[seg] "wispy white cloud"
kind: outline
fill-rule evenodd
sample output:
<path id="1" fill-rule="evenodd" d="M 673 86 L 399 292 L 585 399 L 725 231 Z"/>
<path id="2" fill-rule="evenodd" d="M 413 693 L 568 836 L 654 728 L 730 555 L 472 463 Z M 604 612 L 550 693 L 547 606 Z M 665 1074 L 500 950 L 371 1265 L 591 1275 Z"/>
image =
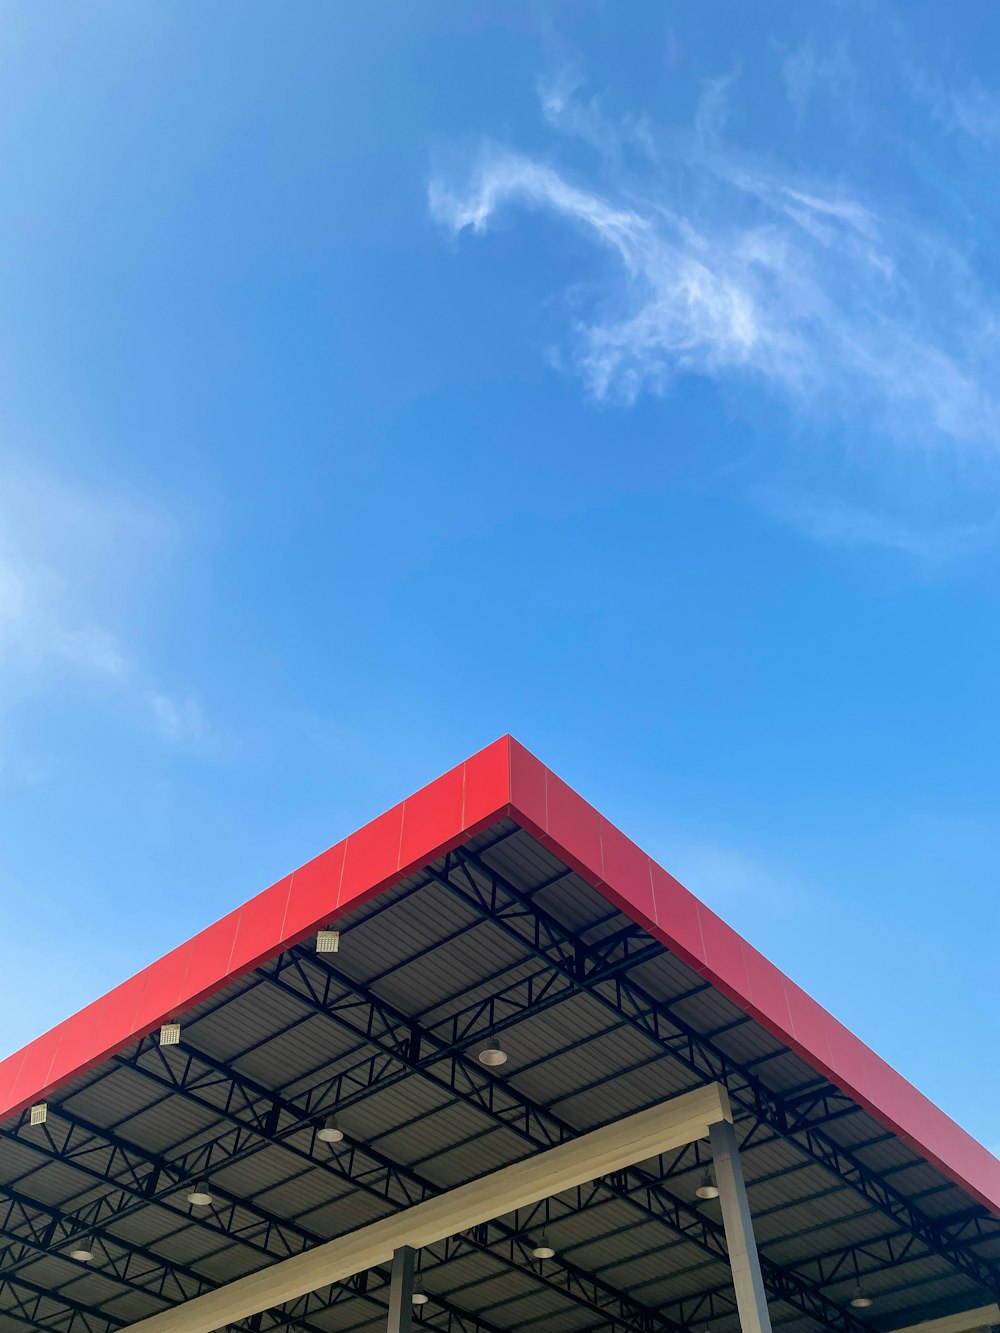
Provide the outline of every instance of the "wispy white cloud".
<path id="1" fill-rule="evenodd" d="M 727 74 L 708 79 L 703 82 L 694 121 L 694 129 L 697 140 L 703 148 L 715 147 L 722 138 L 729 116 L 729 92 L 739 75 L 739 70 Z"/>
<path id="2" fill-rule="evenodd" d="M 821 52 L 812 39 L 808 39 L 796 48 L 786 53 L 782 61 L 782 73 L 786 94 L 795 114 L 796 121 L 801 125 L 817 92 L 821 90 L 828 92 L 836 101 L 840 115 L 851 116 L 857 103 L 857 70 L 843 42 Z"/>
<path id="3" fill-rule="evenodd" d="M 951 112 L 956 126 L 964 133 L 989 146 L 1000 145 L 1000 94 L 984 87 L 975 80 L 970 86 L 951 95 Z"/>
<path id="4" fill-rule="evenodd" d="M 722 143 L 729 77 L 706 86 L 692 134 L 661 136 L 643 169 L 602 170 L 599 185 L 556 165 L 496 144 L 483 144 L 463 179 L 433 178 L 429 194 L 432 216 L 453 233 L 484 233 L 505 210 L 532 210 L 573 226 L 616 262 L 591 278 L 589 316 L 569 326 L 560 362 L 573 368 L 595 398 L 631 402 L 644 392 L 663 394 L 680 374 L 754 379 L 826 420 L 859 421 L 906 443 L 948 442 L 992 450 L 1000 434 L 1000 408 L 994 395 L 998 311 L 961 254 L 932 230 L 837 185 L 800 179 L 796 173 L 750 160 Z M 593 101 L 572 111 L 576 88 L 565 85 L 549 97 L 549 122 L 599 147 L 607 167 L 611 132 Z"/>
<path id="5" fill-rule="evenodd" d="M 145 701 L 150 709 L 158 731 L 162 738 L 174 745 L 184 748 L 195 747 L 202 749 L 208 739 L 208 729 L 201 705 L 194 697 L 165 693 L 158 689 L 148 688 L 145 693 Z"/>
<path id="6" fill-rule="evenodd" d="M 86 625 L 71 629 L 51 627 L 51 645 L 56 654 L 68 664 L 86 674 L 119 685 L 126 685 L 133 677 L 133 668 L 116 639 L 109 632 L 94 625 Z"/>
<path id="7" fill-rule="evenodd" d="M 62 675 L 106 691 L 156 732 L 163 741 L 182 749 L 201 748 L 209 736 L 200 706 L 193 698 L 164 691 L 139 665 L 117 635 L 99 625 L 75 618 L 66 611 L 59 581 L 17 568 L 9 560 L 0 564 L 0 685 L 16 673 L 51 684 Z"/>
<path id="8" fill-rule="evenodd" d="M 100 517 L 100 505 L 90 497 L 76 497 L 54 485 L 42 496 L 37 482 L 27 488 L 13 482 L 9 492 L 25 504 L 20 523 L 12 505 L 0 511 L 0 701 L 42 689 L 58 689 L 65 681 L 100 693 L 101 697 L 118 705 L 171 747 L 202 750 L 209 740 L 209 728 L 196 698 L 168 690 L 143 665 L 118 633 L 88 613 L 85 570 L 94 545 L 118 541 L 119 557 L 123 534 L 135 521 L 134 511 L 106 505 Z M 41 533 L 52 532 L 46 553 Z M 147 527 L 155 532 L 158 520 L 151 515 Z"/>
<path id="9" fill-rule="evenodd" d="M 0 563 L 0 651 L 2 651 L 15 626 L 19 624 L 25 615 L 26 605 L 26 595 L 22 580 L 16 576 L 13 570 Z"/>
<path id="10" fill-rule="evenodd" d="M 952 86 L 939 77 L 924 70 L 910 70 L 910 83 L 917 100 L 925 104 L 937 122 L 950 133 L 965 136 L 987 149 L 996 148 L 1000 143 L 1000 91 L 987 88 L 977 78 L 962 86 Z"/>
<path id="11" fill-rule="evenodd" d="M 827 497 L 792 495 L 770 492 L 756 497 L 761 506 L 777 520 L 814 541 L 836 547 L 878 548 L 908 556 L 930 567 L 940 567 L 987 546 L 996 536 L 996 523 L 922 523 Z"/>
<path id="12" fill-rule="evenodd" d="M 550 126 L 562 133 L 572 135 L 587 143 L 607 160 L 620 164 L 630 151 L 654 161 L 656 153 L 654 139 L 646 116 L 626 115 L 612 124 L 604 113 L 599 98 L 582 96 L 584 76 L 571 67 L 565 67 L 556 73 L 538 81 L 537 89 L 543 116 Z"/>

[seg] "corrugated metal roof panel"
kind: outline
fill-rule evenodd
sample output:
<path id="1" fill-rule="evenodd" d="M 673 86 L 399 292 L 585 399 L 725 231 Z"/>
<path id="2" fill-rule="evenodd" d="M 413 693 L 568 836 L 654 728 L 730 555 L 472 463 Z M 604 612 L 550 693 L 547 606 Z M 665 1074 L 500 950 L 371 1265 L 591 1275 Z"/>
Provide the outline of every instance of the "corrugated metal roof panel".
<path id="1" fill-rule="evenodd" d="M 103 1225 L 124 1242 L 223 1282 L 285 1253 L 272 1238 L 283 1234 L 293 1253 L 318 1237 L 341 1235 L 402 1205 L 403 1196 L 389 1169 L 439 1190 L 523 1157 L 538 1147 L 503 1118 L 529 1099 L 580 1132 L 695 1086 L 712 1064 L 688 1067 L 682 1042 L 665 1051 L 626 1003 L 616 1012 L 613 976 L 601 988 L 602 1000 L 584 990 L 571 948 L 558 954 L 568 972 L 546 999 L 547 1007 L 521 1015 L 509 1002 L 529 976 L 537 980 L 551 972 L 546 958 L 533 956 L 535 940 L 523 908 L 507 916 L 507 929 L 419 873 L 343 918 L 341 952 L 329 960 L 312 956 L 309 943 L 201 1004 L 183 1018 L 183 1045 L 162 1052 L 149 1042 L 134 1067 L 119 1059 L 77 1079 L 52 1105 L 51 1138 L 20 1125 L 2 1141 L 0 1176 L 45 1204 L 97 1209 L 116 1219 Z M 809 1264 L 838 1249 L 849 1251 L 899 1230 L 850 1180 L 842 1180 L 809 1156 L 807 1140 L 793 1141 L 740 1111 L 737 1127 L 760 1245 L 776 1263 L 811 1271 Z M 679 1300 L 728 1285 L 728 1269 L 694 1234 L 682 1239 L 637 1189 L 627 1203 L 602 1189 L 588 1208 L 568 1213 L 560 1200 L 547 1227 L 561 1257 L 639 1301 L 668 1308 Z M 657 945 L 658 953 L 619 972 L 733 1061 L 750 1067 L 763 1088 L 780 1097 L 791 1089 L 835 1090 L 697 974 Z M 483 1311 L 500 1328 L 518 1322 L 575 1330 L 604 1328 L 603 1316 L 545 1281 L 535 1265 L 513 1268 L 498 1255 L 464 1252 L 442 1266 L 428 1260 L 428 1290 L 449 1291 L 462 1309 Z M 553 937 L 580 932 L 587 941 L 610 940 L 629 923 L 598 893 L 510 822 L 473 841 L 483 860 L 562 924 Z M 825 1138 L 845 1146 L 929 1216 L 959 1214 L 969 1200 L 859 1109 L 822 1121 Z M 934 1305 L 976 1297 L 975 1285 L 942 1258 L 912 1249 L 898 1272 L 870 1261 L 880 1323 L 919 1300 Z M 149 1294 L 133 1292 L 100 1262 L 85 1271 L 36 1247 L 19 1269 L 122 1318 L 137 1318 L 159 1306 L 148 1274 Z M 181 1182 L 159 1197 L 157 1159 L 177 1160 L 193 1148 L 215 1144 L 209 1178 L 220 1198 L 208 1217 L 192 1214 Z M 647 1174 L 677 1165 L 661 1184 L 717 1238 L 722 1234 L 718 1202 L 700 1205 L 693 1195 L 708 1155 L 705 1145 L 643 1166 Z M 412 1023 L 450 1040 L 452 1015 L 476 1015 L 480 1037 L 463 1051 L 411 1072 L 411 1055 L 423 1058 L 431 1047 L 407 1045 Z M 308 1329 L 382 1327 L 385 1290 L 340 1301 L 308 1316 Z M 287 1108 L 268 1122 L 274 1094 L 325 1113 L 340 1090 L 344 1148 L 324 1149 Z M 504 992 L 508 1063 L 493 1074 L 476 1062 L 489 1011 L 482 1006 Z M 74 1115 L 131 1145 L 127 1159 L 74 1129 L 76 1147 L 61 1159 L 54 1149 Z M 774 1301 L 774 1324 L 790 1333 L 818 1333 L 818 1325 L 783 1301 Z M 367 985 L 386 1004 L 406 1017 L 387 1026 L 355 993 L 345 1008 L 345 995 Z M 260 1087 L 248 1097 L 233 1092 L 224 1066 Z M 737 1333 L 735 1314 L 712 1317 L 712 1333 Z M 851 1293 L 841 1283 L 828 1293 L 843 1304 Z M 65 1333 L 47 1306 L 40 1322 Z M 190 1058 L 198 1087 L 182 1088 Z M 543 955 L 550 936 L 544 928 L 536 939 Z M 1000 1253 L 1000 1237 L 977 1248 Z M 243 1201 L 231 1211 L 223 1195 Z"/>

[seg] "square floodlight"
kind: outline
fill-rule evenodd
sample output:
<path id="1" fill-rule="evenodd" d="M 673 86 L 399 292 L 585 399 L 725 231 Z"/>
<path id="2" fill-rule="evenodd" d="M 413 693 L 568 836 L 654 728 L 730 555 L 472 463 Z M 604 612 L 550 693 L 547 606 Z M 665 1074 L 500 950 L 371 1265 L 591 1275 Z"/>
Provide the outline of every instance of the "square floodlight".
<path id="1" fill-rule="evenodd" d="M 181 1037 L 181 1024 L 173 1022 L 161 1025 L 159 1036 L 159 1044 L 162 1046 L 174 1045 L 179 1044 Z"/>
<path id="2" fill-rule="evenodd" d="M 328 929 L 330 930 L 321 930 L 317 933 L 316 942 L 316 953 L 335 953 L 339 952 L 339 948 L 340 934 L 339 930 Z"/>
<path id="3" fill-rule="evenodd" d="M 47 1104 L 43 1102 L 31 1106 L 30 1111 L 30 1125 L 34 1126 L 46 1123 L 47 1119 Z"/>

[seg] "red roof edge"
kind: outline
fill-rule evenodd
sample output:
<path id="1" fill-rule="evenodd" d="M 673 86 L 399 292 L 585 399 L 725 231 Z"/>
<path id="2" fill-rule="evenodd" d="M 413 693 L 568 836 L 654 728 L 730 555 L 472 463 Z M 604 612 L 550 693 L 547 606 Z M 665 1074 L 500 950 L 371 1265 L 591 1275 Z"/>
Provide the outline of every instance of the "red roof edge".
<path id="1" fill-rule="evenodd" d="M 899 1137 L 990 1210 L 1000 1216 L 1000 1161 L 906 1080 L 521 745 L 511 739 L 511 813 L 516 820 L 621 909 Z"/>
<path id="2" fill-rule="evenodd" d="M 0 1121 L 14 1115 L 257 966 L 509 814 L 614 903 L 927 1160 L 993 1212 L 1000 1214 L 1000 1161 L 918 1091 L 512 737 L 505 735 L 0 1063 Z"/>
<path id="3" fill-rule="evenodd" d="M 201 1001 L 281 952 L 507 815 L 510 798 L 510 737 L 504 736 L 268 888 L 0 1063 L 0 1121 L 16 1114 Z"/>

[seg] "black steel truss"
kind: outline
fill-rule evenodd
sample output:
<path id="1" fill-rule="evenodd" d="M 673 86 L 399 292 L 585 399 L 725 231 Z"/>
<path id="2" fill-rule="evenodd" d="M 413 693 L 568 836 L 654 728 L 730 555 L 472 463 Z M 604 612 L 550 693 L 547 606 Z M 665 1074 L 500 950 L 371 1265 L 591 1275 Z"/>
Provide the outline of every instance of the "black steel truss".
<path id="1" fill-rule="evenodd" d="M 11 1303 L 0 1311 L 0 1315 L 16 1318 L 34 1328 L 55 1326 L 66 1321 L 65 1327 L 73 1326 L 75 1333 L 109 1333 L 120 1326 L 117 1322 L 110 1322 L 98 1312 L 83 1304 L 63 1295 L 55 1294 L 25 1278 L 20 1277 L 4 1282 L 2 1289 Z"/>
<path id="2" fill-rule="evenodd" d="M 996 1232 L 983 1212 L 935 1223 L 818 1127 L 854 1106 L 827 1085 L 794 1098 L 777 1099 L 757 1078 L 634 982 L 627 970 L 660 950 L 637 926 L 595 943 L 566 929 L 483 859 L 460 850 L 432 879 L 517 940 L 540 965 L 537 971 L 426 1027 L 301 949 L 291 951 L 265 967 L 261 974 L 317 1013 L 324 1013 L 374 1053 L 316 1081 L 294 1099 L 283 1097 L 190 1048 L 163 1050 L 148 1040 L 118 1061 L 210 1109 L 227 1127 L 187 1150 L 164 1158 L 148 1153 L 118 1134 L 75 1118 L 43 1128 L 47 1156 L 68 1161 L 91 1178 L 114 1187 L 76 1209 L 50 1210 L 0 1185 L 0 1259 L 0 1286 L 13 1302 L 2 1314 L 44 1324 L 61 1332 L 110 1333 L 116 1325 L 89 1308 L 37 1289 L 17 1272 L 39 1256 L 88 1235 L 101 1247 L 100 1268 L 126 1288 L 152 1293 L 157 1282 L 183 1300 L 203 1289 L 204 1278 L 110 1237 L 104 1227 L 153 1202 L 165 1206 L 189 1182 L 277 1142 L 316 1166 L 313 1120 L 334 1105 L 341 1111 L 394 1082 L 418 1073 L 539 1149 L 576 1132 L 555 1115 L 484 1072 L 465 1053 L 470 1044 L 580 992 L 588 993 L 687 1067 L 697 1081 L 722 1081 L 741 1116 L 793 1143 L 898 1225 L 893 1235 L 801 1262 L 793 1273 L 762 1258 L 770 1295 L 832 1327 L 856 1333 L 866 1325 L 825 1298 L 819 1287 L 847 1276 L 935 1252 L 997 1295 L 997 1270 L 970 1247 Z M 733 1311 L 732 1294 L 721 1289 L 653 1311 L 562 1260 L 554 1269 L 562 1290 L 624 1331 L 650 1333 Z M 708 1257 L 726 1260 L 722 1228 L 669 1192 L 661 1178 L 633 1172 L 596 1182 L 590 1198 L 615 1197 L 665 1224 L 676 1238 L 694 1242 Z M 232 1197 L 212 1184 L 218 1202 L 211 1228 L 275 1259 L 295 1253 L 321 1238 Z M 331 1156 L 337 1174 L 399 1207 L 420 1200 L 434 1184 L 365 1147 L 351 1144 Z M 521 1235 L 489 1225 L 478 1244 L 520 1271 L 535 1272 Z M 474 1317 L 441 1306 L 441 1318 L 457 1330 Z M 21 1125 L 10 1135 L 38 1147 L 38 1126 L 27 1137 Z M 271 1311 L 267 1327 L 303 1321 Z M 445 1247 L 477 1246 L 477 1240 L 461 1236 Z M 171 1206 L 180 1221 L 191 1222 L 188 1211 Z M 64 1314 L 53 1319 L 52 1302 L 64 1305 Z"/>
<path id="3" fill-rule="evenodd" d="M 267 1096 L 266 1091 L 249 1085 L 245 1080 L 236 1087 L 230 1071 L 214 1067 L 207 1072 L 204 1067 L 205 1057 L 193 1057 L 191 1053 L 183 1053 L 185 1077 L 178 1077 L 175 1067 L 180 1053 L 170 1050 L 166 1061 L 158 1046 L 149 1042 L 145 1048 L 138 1049 L 136 1058 L 142 1054 L 155 1055 L 163 1067 L 172 1070 L 170 1088 L 177 1091 L 186 1086 L 196 1089 L 200 1086 L 213 1088 L 218 1092 L 220 1085 L 220 1074 L 226 1085 L 224 1104 L 228 1114 L 236 1108 L 243 1114 L 250 1105 L 260 1112 L 261 1096 Z M 281 1117 L 274 1114 L 275 1102 L 270 1098 L 268 1112 L 259 1128 L 272 1133 L 280 1123 Z M 793 1297 L 799 1294 L 790 1282 L 779 1288 L 778 1281 L 784 1280 L 780 1274 L 775 1274 L 774 1295 L 784 1295 L 785 1290 Z M 720 1297 L 725 1307 L 731 1304 L 731 1297 L 723 1293 L 713 1293 L 710 1298 L 712 1309 L 716 1310 Z M 537 1120 L 544 1120 L 547 1114 L 542 1108 L 529 1108 L 531 1115 Z M 115 1143 L 112 1149 L 112 1157 L 120 1157 L 123 1150 L 121 1143 Z M 724 1250 L 720 1243 L 714 1249 L 715 1257 L 724 1257 Z M 383 1005 L 382 1017 L 392 1017 L 399 1021 L 397 1015 L 391 1015 Z M 370 1037 L 373 1031 L 369 1019 L 366 1023 L 365 1029 Z M 313 960 L 308 956 L 299 960 L 300 967 Z M 561 1135 L 568 1131 L 552 1119 Z M 88 1154 L 93 1151 L 89 1142 L 84 1145 L 83 1151 Z M 624 1197 L 625 1181 L 619 1187 L 619 1197 Z M 414 1201 L 417 1196 L 412 1191 L 408 1195 L 408 1201 Z M 490 1081 L 496 1090 L 510 1091 Z M 214 1111 L 218 1111 L 214 1096 L 210 1105 Z M 705 1220 L 694 1215 L 694 1220 L 700 1224 Z M 321 1003 L 323 999 L 314 993 L 313 998 Z M 483 1077 L 477 1066 L 474 1072 Z M 496 1111 L 495 1105 L 491 1105 L 491 1113 Z M 134 1163 L 130 1163 L 130 1170 L 134 1171 Z M 271 1228 L 275 1229 L 272 1221 Z M 356 1003 L 353 1007 L 357 1011 Z"/>
<path id="4" fill-rule="evenodd" d="M 481 1067 L 463 1053 L 471 1037 L 448 1042 L 376 998 L 367 987 L 350 980 L 315 956 L 298 950 L 290 967 L 318 1012 L 325 1013 L 358 1035 L 361 1028 L 367 1041 L 387 1046 L 398 1062 L 449 1092 L 463 1086 L 467 1100 L 491 1119 L 517 1132 L 539 1150 L 575 1136 L 577 1131 L 549 1109 L 539 1105 L 508 1084 L 484 1074 Z M 723 1227 L 666 1187 L 662 1161 L 659 1179 L 635 1167 L 600 1180 L 598 1193 L 625 1201 L 648 1219 L 667 1225 L 673 1236 L 693 1243 L 709 1257 L 729 1264 Z M 865 1325 L 795 1273 L 761 1257 L 770 1294 L 831 1328 L 858 1331 Z M 622 960 L 610 957 L 629 944 L 632 934 L 605 942 L 603 975 L 616 975 Z M 270 971 L 271 982 L 301 999 L 302 991 L 278 975 Z M 446 1021 L 452 1033 L 468 1028 L 453 1017 Z M 448 1061 L 444 1079 L 436 1070 L 441 1061 Z M 365 1002 L 359 1011 L 357 1000 Z"/>
<path id="5" fill-rule="evenodd" d="M 518 888 L 480 856 L 460 848 L 446 857 L 442 873 L 429 878 L 489 919 L 562 976 L 628 1022 L 701 1079 L 717 1081 L 725 1087 L 735 1108 L 765 1123 L 873 1205 L 893 1223 L 917 1236 L 931 1250 L 976 1282 L 995 1300 L 1000 1299 L 1000 1270 L 963 1244 L 964 1222 L 953 1228 L 923 1213 L 855 1155 L 829 1137 L 810 1115 L 817 1098 L 809 1098 L 804 1106 L 788 1105 L 756 1076 L 683 1020 L 667 1001 L 658 1000 L 622 971 L 609 978 L 600 975 L 607 962 L 606 954 L 536 904 L 533 894 Z"/>
<path id="6" fill-rule="evenodd" d="M 70 1215 L 16 1193 L 8 1187 L 0 1187 L 7 1244 L 2 1253 L 7 1261 L 14 1254 L 16 1267 L 34 1264 L 41 1257 L 54 1253 L 82 1274 L 96 1272 L 127 1289 L 172 1305 L 216 1288 L 216 1284 L 189 1266 L 172 1259 L 167 1260 L 144 1247 L 119 1240 L 103 1231 L 92 1231 L 85 1237 L 95 1259 L 88 1263 L 69 1259 L 64 1252 L 79 1234 Z M 66 1333 L 113 1333 L 126 1322 L 11 1273 L 6 1265 L 0 1271 L 0 1292 L 7 1291 L 14 1297 L 14 1307 L 0 1311 L 36 1322 L 44 1309 L 44 1327 Z M 291 1325 L 316 1333 L 324 1333 L 307 1322 L 306 1315 L 348 1298 L 362 1295 L 383 1310 L 385 1304 L 368 1294 L 389 1282 L 389 1270 L 378 1268 L 351 1280 L 310 1293 L 280 1310 L 265 1312 L 267 1328 Z M 461 1309 L 441 1295 L 431 1295 L 432 1310 L 419 1312 L 422 1322 L 448 1333 L 502 1333 L 490 1323 Z M 232 1215 L 226 1207 L 203 1217 L 172 1209 L 183 1221 L 212 1227 L 221 1222 L 220 1235 L 234 1235 L 224 1224 Z M 253 1238 L 241 1233 L 240 1241 L 267 1255 L 266 1239 L 275 1233 L 271 1224 L 267 1231 Z M 262 1333 L 257 1316 L 254 1322 L 232 1326 L 246 1333 Z M 320 1243 L 321 1236 L 301 1231 L 302 1246 Z M 427 1247 L 423 1252 L 425 1263 L 436 1256 L 436 1247 Z M 20 1223 L 17 1236 L 11 1236 L 7 1227 Z"/>
<path id="7" fill-rule="evenodd" d="M 215 1289 L 218 1285 L 176 1259 L 166 1261 L 144 1247 L 96 1234 L 88 1242 L 95 1257 L 91 1263 L 64 1259 L 82 1273 L 97 1272 L 131 1291 L 161 1299 L 166 1307 Z M 326 1333 L 322 1328 L 310 1322 L 308 1316 L 347 1299 L 363 1299 L 383 1313 L 387 1304 L 373 1293 L 390 1285 L 390 1269 L 378 1266 L 351 1280 L 331 1284 L 285 1305 L 229 1327 L 236 1333 L 263 1333 L 267 1330 L 293 1326 L 305 1333 Z M 114 1333 L 128 1322 L 42 1288 L 28 1279 L 5 1276 L 0 1285 L 13 1296 L 13 1305 L 0 1312 L 36 1326 L 43 1315 L 45 1328 L 58 1328 L 63 1333 Z M 7 1219 L 17 1211 L 33 1231 L 33 1240 L 19 1240 L 16 1248 L 32 1252 L 32 1262 L 50 1253 L 50 1244 L 66 1221 L 61 1213 L 4 1190 L 2 1199 Z M 461 1309 L 441 1294 L 429 1295 L 428 1309 L 419 1311 L 419 1321 L 443 1333 L 504 1333 L 492 1323 Z M 425 1248 L 424 1258 L 444 1262 L 446 1257 L 434 1246 Z"/>
<path id="8" fill-rule="evenodd" d="M 583 1291 L 600 1292 L 601 1304 L 592 1308 L 621 1333 L 676 1333 L 676 1322 L 634 1301 L 608 1283 L 571 1266 L 560 1272 L 543 1274 L 530 1260 L 530 1253 L 513 1228 L 494 1222 L 481 1248 L 541 1284 L 564 1292 L 577 1303 L 584 1303 Z M 438 1193 L 436 1186 L 367 1147 L 353 1144 L 322 1158 L 315 1155 L 314 1127 L 305 1129 L 310 1146 L 304 1148 L 290 1133 L 282 1140 L 285 1150 L 303 1159 L 310 1169 L 322 1169 L 397 1207 L 405 1207 Z M 206 1089 L 220 1090 L 220 1069 L 206 1057 L 149 1042 L 139 1045 L 147 1055 L 155 1056 L 168 1075 L 152 1072 L 137 1060 L 133 1067 L 144 1076 L 242 1126 L 234 1102 L 244 1111 L 253 1104 L 258 1114 L 255 1149 L 275 1140 L 265 1138 L 266 1123 L 259 1118 L 259 1103 L 272 1095 L 242 1080 L 238 1099 L 228 1087 L 225 1110 L 205 1098 Z M 208 1216 L 190 1215 L 192 1223 L 221 1231 L 278 1258 L 315 1245 L 321 1238 L 293 1223 L 274 1218 L 257 1205 L 235 1201 L 214 1182 L 211 1191 L 220 1204 Z M 130 1196 L 138 1207 L 150 1203 L 155 1196 L 161 1207 L 179 1190 L 172 1165 L 148 1160 L 144 1174 L 139 1173 L 143 1152 L 134 1145 L 127 1145 L 116 1135 L 107 1147 L 105 1158 L 126 1163 L 117 1181 L 122 1202 Z M 84 1132 L 87 1136 L 67 1155 L 51 1154 L 59 1160 L 69 1160 L 79 1169 L 82 1160 L 101 1150 L 93 1141 L 94 1127 L 87 1125 Z M 15 1272 L 37 1256 L 0 1266 L 0 1289 L 5 1281 L 16 1280 Z M 81 1123 L 70 1121 L 57 1141 L 72 1146 Z M 52 1113 L 45 1129 L 50 1144 L 56 1143 Z M 191 1072 L 194 1087 L 186 1086 L 176 1066 Z M 161 1193 L 156 1189 L 165 1170 L 171 1177 Z M 104 1222 L 121 1220 L 124 1209 L 104 1217 Z M 88 1329 L 86 1333 L 109 1333 L 112 1324 L 105 1328 Z M 300 1133 L 308 1121 L 297 1120 Z M 175 1206 L 170 1210 L 188 1216 Z M 93 1172 L 92 1163 L 82 1169 Z M 102 1201 L 110 1209 L 112 1199 Z"/>
<path id="9" fill-rule="evenodd" d="M 208 1280 L 182 1264 L 166 1265 L 164 1259 L 141 1244 L 123 1241 L 104 1231 L 94 1230 L 86 1236 L 87 1246 L 94 1254 L 93 1268 L 88 1262 L 71 1260 L 68 1254 L 74 1243 L 83 1243 L 77 1220 L 60 1209 L 29 1198 L 7 1186 L 0 1187 L 0 1287 L 21 1268 L 29 1266 L 43 1256 L 55 1254 L 82 1273 L 100 1271 L 125 1288 L 160 1299 L 166 1304 L 174 1304 L 191 1299 L 213 1287 Z"/>
<path id="10" fill-rule="evenodd" d="M 314 1008 L 392 1056 L 395 1064 L 415 1073 L 422 1055 L 420 1073 L 451 1093 L 460 1088 L 484 1114 L 519 1133 L 534 1147 L 547 1147 L 574 1134 L 570 1126 L 448 1048 L 450 1078 L 443 1082 L 434 1068 L 442 1059 L 441 1039 L 325 966 L 320 966 L 314 956 L 298 950 L 278 967 L 268 974 L 272 983 L 286 989 L 301 1003 L 307 998 Z M 309 1110 L 286 1101 L 208 1057 L 187 1048 L 162 1048 L 149 1038 L 119 1060 L 163 1086 L 232 1121 L 237 1130 L 245 1131 L 250 1123 L 258 1141 L 274 1142 L 284 1123 L 287 1132 L 300 1128 Z M 694 1243 L 711 1258 L 728 1262 L 723 1228 L 668 1191 L 662 1182 L 635 1169 L 600 1181 L 599 1192 L 624 1200 L 649 1218 L 666 1224 L 674 1235 Z M 860 1330 L 863 1324 L 792 1272 L 764 1260 L 770 1294 L 833 1328 Z M 413 1183 L 413 1174 L 387 1162 L 383 1188 L 404 1204 L 418 1202 L 429 1191 L 426 1182 Z M 704 1298 L 714 1314 L 732 1307 L 732 1293 L 720 1289 Z M 467 1022 L 448 1019 L 451 1034 L 468 1028 Z M 171 1189 L 176 1190 L 177 1162 L 171 1162 Z M 114 1143 L 112 1160 L 122 1156 L 123 1144 Z M 676 1313 L 692 1318 L 701 1311 L 697 1305 L 692 1312 L 682 1309 Z M 127 1168 L 134 1180 L 137 1166 L 126 1158 Z M 358 1149 L 349 1149 L 352 1167 Z M 311 1147 L 303 1153 L 313 1164 Z"/>
<path id="11" fill-rule="evenodd" d="M 520 1134 L 534 1147 L 546 1147 L 572 1136 L 575 1131 L 551 1113 L 484 1072 L 460 1053 L 479 1033 L 473 1015 L 496 1018 L 497 996 L 445 1020 L 445 1038 L 421 1026 L 328 966 L 319 966 L 314 954 L 295 949 L 264 970 L 272 983 L 346 1028 L 350 1033 L 392 1057 L 392 1065 L 365 1063 L 365 1073 L 400 1077 L 417 1071 L 447 1092 L 461 1094 L 491 1119 Z M 300 1127 L 307 1108 L 288 1103 L 216 1062 L 187 1049 L 181 1065 L 172 1047 L 167 1056 L 149 1039 L 120 1061 L 148 1071 L 142 1057 L 155 1058 L 170 1077 L 169 1090 L 187 1094 L 216 1113 L 238 1114 L 237 1129 L 244 1129 L 249 1116 L 259 1137 L 273 1141 L 282 1124 Z M 723 1228 L 652 1178 L 635 1170 L 602 1183 L 602 1190 L 638 1208 L 646 1217 L 666 1224 L 674 1235 L 694 1243 L 713 1259 L 728 1261 Z M 832 1328 L 859 1330 L 864 1324 L 824 1295 L 817 1286 L 764 1259 L 769 1292 Z M 626 931 L 603 943 L 604 973 L 614 975 L 625 959 L 634 963 L 634 931 Z M 554 992 L 536 977 L 529 977 L 520 1012 L 536 997 L 543 1001 Z M 713 1310 L 732 1305 L 732 1294 L 720 1290 L 709 1297 Z M 342 1109 L 352 1102 L 341 1073 L 334 1089 Z M 395 1183 L 409 1204 L 423 1196 L 408 1191 L 405 1172 Z M 447 1057 L 447 1079 L 441 1077 L 435 1068 Z M 514 1003 L 509 993 L 501 1001 L 508 1011 Z M 321 1104 L 330 1090 L 321 1087 L 317 1092 Z M 203 1094 L 214 1092 L 207 1103 Z"/>

